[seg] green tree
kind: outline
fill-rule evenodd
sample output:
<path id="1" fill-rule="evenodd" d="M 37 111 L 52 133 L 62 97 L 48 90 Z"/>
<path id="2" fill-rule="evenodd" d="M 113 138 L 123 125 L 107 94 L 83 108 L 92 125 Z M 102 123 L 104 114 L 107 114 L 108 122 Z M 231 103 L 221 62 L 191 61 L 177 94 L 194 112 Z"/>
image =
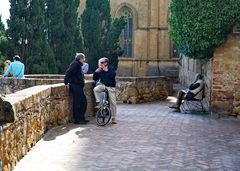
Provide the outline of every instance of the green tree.
<path id="1" fill-rule="evenodd" d="M 102 47 L 103 51 L 103 56 L 104 56 L 108 57 L 110 61 L 110 65 L 117 69 L 118 65 L 118 57 L 122 55 L 124 52 L 121 46 L 119 41 L 119 37 L 126 23 L 126 21 L 123 16 L 119 18 L 115 18 L 115 19 L 112 24 L 109 31 L 107 33 L 105 38 L 102 43 L 103 43 Z"/>
<path id="2" fill-rule="evenodd" d="M 3 68 L 3 64 L 6 59 L 7 50 L 8 46 L 8 42 L 5 34 L 5 30 L 4 23 L 3 25 L 1 14 L 0 16 L 0 64 L 1 68 L 0 72 L 2 75 Z"/>
<path id="3" fill-rule="evenodd" d="M 46 0 L 47 10 L 46 9 L 47 19 L 48 41 L 50 46 L 53 51 L 55 58 L 56 58 L 58 73 L 61 73 L 61 69 L 60 69 L 62 65 L 65 65 L 64 61 L 65 55 L 63 51 L 65 51 L 64 45 L 65 43 L 62 39 L 64 36 L 65 29 L 64 20 L 64 7 L 63 0 Z"/>
<path id="4" fill-rule="evenodd" d="M 88 61 L 90 66 L 90 71 L 94 71 L 97 67 L 97 63 L 98 59 L 104 56 L 108 57 L 115 68 L 117 68 L 118 60 L 118 56 L 120 56 L 123 52 L 121 49 L 119 42 L 119 36 L 126 23 L 124 18 L 118 18 L 113 21 L 110 14 L 111 9 L 110 8 L 109 0 L 97 0 L 99 1 L 91 0 L 86 0 L 86 7 L 82 15 L 82 29 L 84 41 L 84 46 L 88 57 Z"/>
<path id="5" fill-rule="evenodd" d="M 77 37 L 75 37 L 78 31 L 78 24 L 77 26 L 78 20 L 78 15 L 77 10 L 79 6 L 80 1 L 78 0 L 64 0 L 64 22 L 65 30 L 62 40 L 64 43 L 63 51 L 62 52 L 64 56 L 64 61 L 61 61 L 63 65 L 62 64 L 60 72 L 63 73 L 64 73 L 68 67 L 70 62 L 74 59 L 75 54 L 81 50 L 76 48 L 78 46 L 75 44 L 76 38 Z"/>
<path id="6" fill-rule="evenodd" d="M 77 27 L 75 35 L 75 47 L 77 52 L 83 52 L 83 46 L 84 48 L 83 41 L 82 31 L 81 24 L 81 18 L 79 17 L 78 16 Z"/>
<path id="7" fill-rule="evenodd" d="M 200 0 L 173 0 L 170 6 L 171 16 L 169 20 L 169 24 L 171 25 L 170 34 L 175 45 L 176 45 L 180 52 L 191 58 L 201 59 L 199 60 L 204 61 L 213 56 L 214 49 L 224 43 L 233 26 L 239 22 L 240 10 L 240 0 Z"/>
<path id="8" fill-rule="evenodd" d="M 25 63 L 26 69 L 26 73 L 56 73 L 56 61 L 53 53 L 49 45 L 48 40 L 47 34 L 46 15 L 46 5 L 45 0 L 20 0 L 22 1 L 14 0 L 10 0 L 11 7 L 10 10 L 10 18 L 8 21 L 8 27 L 7 34 L 10 42 L 13 49 L 14 54 L 19 54 L 22 58 L 23 62 Z"/>
<path id="9" fill-rule="evenodd" d="M 27 60 L 29 73 L 56 73 L 56 63 L 53 52 L 49 45 L 47 37 L 47 33 L 46 30 L 47 30 L 45 14 L 45 2 L 42 0 L 32 0 L 29 7 L 30 15 L 29 20 L 30 30 L 29 41 L 26 43 L 30 44 L 30 48 L 31 47 L 29 56 Z"/>
<path id="10" fill-rule="evenodd" d="M 12 55 L 17 54 L 19 54 L 22 58 L 23 62 L 26 63 L 26 60 L 30 53 L 29 49 L 30 49 L 29 45 L 25 42 L 27 42 L 29 38 L 29 26 L 30 28 L 29 21 L 29 15 L 28 0 L 20 0 L 22 1 L 14 0 L 10 0 L 10 19 L 6 21 L 8 22 L 7 37 L 9 38 L 9 42 L 12 49 Z"/>
<path id="11" fill-rule="evenodd" d="M 82 50 L 82 42 L 81 33 L 79 29 L 81 25 L 78 25 L 78 19 L 77 10 L 79 6 L 79 0 L 46 0 L 47 8 L 48 33 L 49 43 L 56 57 L 58 69 L 58 73 L 64 73 L 66 70 L 69 64 L 73 59 L 74 56 L 76 52 L 78 52 Z"/>

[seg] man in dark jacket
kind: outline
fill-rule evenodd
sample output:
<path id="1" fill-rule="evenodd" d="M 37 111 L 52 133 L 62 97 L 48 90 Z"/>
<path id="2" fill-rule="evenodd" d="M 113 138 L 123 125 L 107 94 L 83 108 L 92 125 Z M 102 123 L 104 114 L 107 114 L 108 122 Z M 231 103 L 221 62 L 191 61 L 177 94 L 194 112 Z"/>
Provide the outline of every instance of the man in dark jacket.
<path id="1" fill-rule="evenodd" d="M 83 90 L 84 86 L 84 77 L 82 71 L 82 67 L 83 63 L 85 60 L 85 55 L 82 53 L 77 53 L 75 57 L 75 59 L 70 65 L 66 72 L 64 80 L 64 84 L 70 87 L 70 90 L 73 96 L 73 115 L 74 123 L 79 124 L 85 124 L 89 121 L 85 119 L 85 114 L 87 107 L 87 100 Z"/>
<path id="2" fill-rule="evenodd" d="M 97 85 L 94 89 L 94 94 L 96 99 L 97 107 L 98 107 L 100 100 L 100 93 L 107 89 L 108 91 L 110 103 L 110 107 L 112 114 L 112 124 L 116 124 L 117 123 L 116 120 L 116 79 L 115 81 L 116 74 L 115 70 L 110 67 L 109 66 L 109 62 L 108 58 L 104 57 L 105 58 L 100 58 L 98 62 L 98 67 L 95 71 L 93 75 L 93 80 L 99 83 Z"/>

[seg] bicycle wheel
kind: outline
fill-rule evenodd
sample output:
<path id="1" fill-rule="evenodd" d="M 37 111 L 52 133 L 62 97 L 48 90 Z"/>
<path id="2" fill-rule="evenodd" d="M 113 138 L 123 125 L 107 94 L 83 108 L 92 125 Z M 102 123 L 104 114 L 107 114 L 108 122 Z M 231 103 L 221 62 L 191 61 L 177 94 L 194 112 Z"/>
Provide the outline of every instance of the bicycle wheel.
<path id="1" fill-rule="evenodd" d="M 104 126 L 110 121 L 111 117 L 111 112 L 109 108 L 110 107 L 103 107 L 99 109 L 98 110 L 96 114 L 96 121 L 99 126 Z"/>

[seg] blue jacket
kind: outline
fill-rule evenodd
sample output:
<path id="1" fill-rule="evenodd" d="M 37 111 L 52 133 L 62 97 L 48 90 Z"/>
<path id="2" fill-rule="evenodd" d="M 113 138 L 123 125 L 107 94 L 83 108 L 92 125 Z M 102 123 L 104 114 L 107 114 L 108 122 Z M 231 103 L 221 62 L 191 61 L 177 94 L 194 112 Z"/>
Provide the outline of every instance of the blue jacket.
<path id="1" fill-rule="evenodd" d="M 4 74 L 4 77 L 8 77 L 8 76 L 10 72 L 11 71 L 12 71 L 14 79 L 15 78 L 24 78 L 24 73 L 25 67 L 23 63 L 19 61 L 16 61 L 12 62 Z"/>

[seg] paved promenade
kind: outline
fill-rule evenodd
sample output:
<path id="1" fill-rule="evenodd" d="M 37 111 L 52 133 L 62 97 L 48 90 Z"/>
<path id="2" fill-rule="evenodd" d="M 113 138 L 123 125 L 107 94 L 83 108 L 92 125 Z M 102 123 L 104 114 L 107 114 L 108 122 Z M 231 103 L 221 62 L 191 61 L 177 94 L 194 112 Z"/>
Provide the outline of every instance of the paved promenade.
<path id="1" fill-rule="evenodd" d="M 216 119 L 212 118 L 208 115 L 201 115 L 174 113 L 167 106 L 172 103 L 173 98 L 169 98 L 167 101 L 133 105 L 134 104 L 122 104 L 118 105 L 118 124 L 114 125 L 110 124 L 104 127 L 97 127 L 94 120 L 87 125 L 78 125 L 70 124 L 58 127 L 48 131 L 44 138 L 17 164 L 14 171 L 114 171 L 199 171 L 203 170 L 216 171 L 240 171 L 240 119 Z"/>

